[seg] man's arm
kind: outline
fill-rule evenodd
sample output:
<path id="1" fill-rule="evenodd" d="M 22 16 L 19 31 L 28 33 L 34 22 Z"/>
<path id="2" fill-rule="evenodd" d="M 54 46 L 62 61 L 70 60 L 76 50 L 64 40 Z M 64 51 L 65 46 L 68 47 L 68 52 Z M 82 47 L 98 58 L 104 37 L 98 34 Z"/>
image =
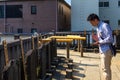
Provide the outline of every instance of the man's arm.
<path id="1" fill-rule="evenodd" d="M 106 35 L 106 38 L 101 39 L 99 42 L 101 44 L 112 43 L 113 41 L 112 31 L 109 25 L 105 24 L 107 25 L 103 25 L 104 35 Z M 102 36 L 101 35 L 101 37 L 102 37 Z"/>

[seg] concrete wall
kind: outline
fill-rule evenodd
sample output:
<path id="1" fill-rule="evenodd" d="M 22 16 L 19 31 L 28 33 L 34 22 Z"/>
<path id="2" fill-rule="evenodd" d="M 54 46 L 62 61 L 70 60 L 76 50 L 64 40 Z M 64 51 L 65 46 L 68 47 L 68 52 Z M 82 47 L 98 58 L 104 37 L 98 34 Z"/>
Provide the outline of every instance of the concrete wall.
<path id="1" fill-rule="evenodd" d="M 89 14 L 94 13 L 98 14 L 99 12 L 98 2 L 100 1 L 96 0 L 91 0 L 93 1 L 89 0 L 71 0 L 71 11 L 72 9 L 71 14 L 71 26 L 72 24 L 71 30 L 74 31 L 81 31 L 88 30 L 92 30 L 92 28 L 90 24 L 89 23 L 88 21 L 87 23 L 87 18 Z"/>

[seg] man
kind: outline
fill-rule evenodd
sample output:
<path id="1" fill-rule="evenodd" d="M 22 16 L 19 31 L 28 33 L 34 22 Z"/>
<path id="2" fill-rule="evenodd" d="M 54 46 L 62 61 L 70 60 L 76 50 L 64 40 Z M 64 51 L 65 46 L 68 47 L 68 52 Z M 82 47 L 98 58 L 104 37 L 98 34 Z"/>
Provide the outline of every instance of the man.
<path id="1" fill-rule="evenodd" d="M 100 21 L 99 17 L 95 14 L 93 13 L 89 15 L 87 19 L 87 21 L 89 21 L 92 25 L 93 26 L 97 28 L 96 31 L 97 29 L 97 38 L 95 39 L 95 43 L 92 44 L 94 45 L 98 45 L 99 47 L 99 49 L 101 57 L 101 64 L 102 76 L 102 80 L 111 80 L 111 66 L 110 68 L 111 64 L 112 56 L 112 51 L 110 49 L 109 44 L 113 43 L 113 40 L 112 31 L 109 25 L 108 24 L 101 21 Z"/>

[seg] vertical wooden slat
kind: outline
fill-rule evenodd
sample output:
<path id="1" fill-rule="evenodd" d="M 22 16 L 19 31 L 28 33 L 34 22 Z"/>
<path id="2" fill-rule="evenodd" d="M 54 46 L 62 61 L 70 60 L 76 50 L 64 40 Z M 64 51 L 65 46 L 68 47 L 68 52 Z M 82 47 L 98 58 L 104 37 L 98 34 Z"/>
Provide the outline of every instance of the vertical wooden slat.
<path id="1" fill-rule="evenodd" d="M 67 42 L 67 58 L 69 58 L 69 52 L 70 44 L 71 43 Z"/>
<path id="2" fill-rule="evenodd" d="M 80 49 L 81 53 L 81 57 L 83 57 L 83 43 L 81 39 Z"/>
<path id="3" fill-rule="evenodd" d="M 78 40 L 78 52 L 80 52 L 80 40 Z"/>
<path id="4" fill-rule="evenodd" d="M 34 37 L 32 35 L 32 49 L 34 50 L 35 45 L 34 44 Z"/>
<path id="5" fill-rule="evenodd" d="M 20 41 L 21 53 L 23 64 L 24 76 L 24 80 L 27 80 L 27 74 L 25 64 L 25 59 L 23 46 L 23 42 L 21 38 L 20 37 Z"/>
<path id="6" fill-rule="evenodd" d="M 3 41 L 4 51 L 5 60 L 5 64 L 6 66 L 9 62 L 9 58 L 8 53 L 7 44 L 6 40 Z"/>

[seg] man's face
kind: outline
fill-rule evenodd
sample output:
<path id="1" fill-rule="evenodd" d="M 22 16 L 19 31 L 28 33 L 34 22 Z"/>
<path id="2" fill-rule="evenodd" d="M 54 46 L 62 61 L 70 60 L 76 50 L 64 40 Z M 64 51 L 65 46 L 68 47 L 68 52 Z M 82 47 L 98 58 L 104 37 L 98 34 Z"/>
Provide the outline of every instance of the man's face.
<path id="1" fill-rule="evenodd" d="M 98 20 L 96 18 L 95 20 L 91 20 L 90 22 L 92 26 L 97 27 L 98 23 Z"/>

